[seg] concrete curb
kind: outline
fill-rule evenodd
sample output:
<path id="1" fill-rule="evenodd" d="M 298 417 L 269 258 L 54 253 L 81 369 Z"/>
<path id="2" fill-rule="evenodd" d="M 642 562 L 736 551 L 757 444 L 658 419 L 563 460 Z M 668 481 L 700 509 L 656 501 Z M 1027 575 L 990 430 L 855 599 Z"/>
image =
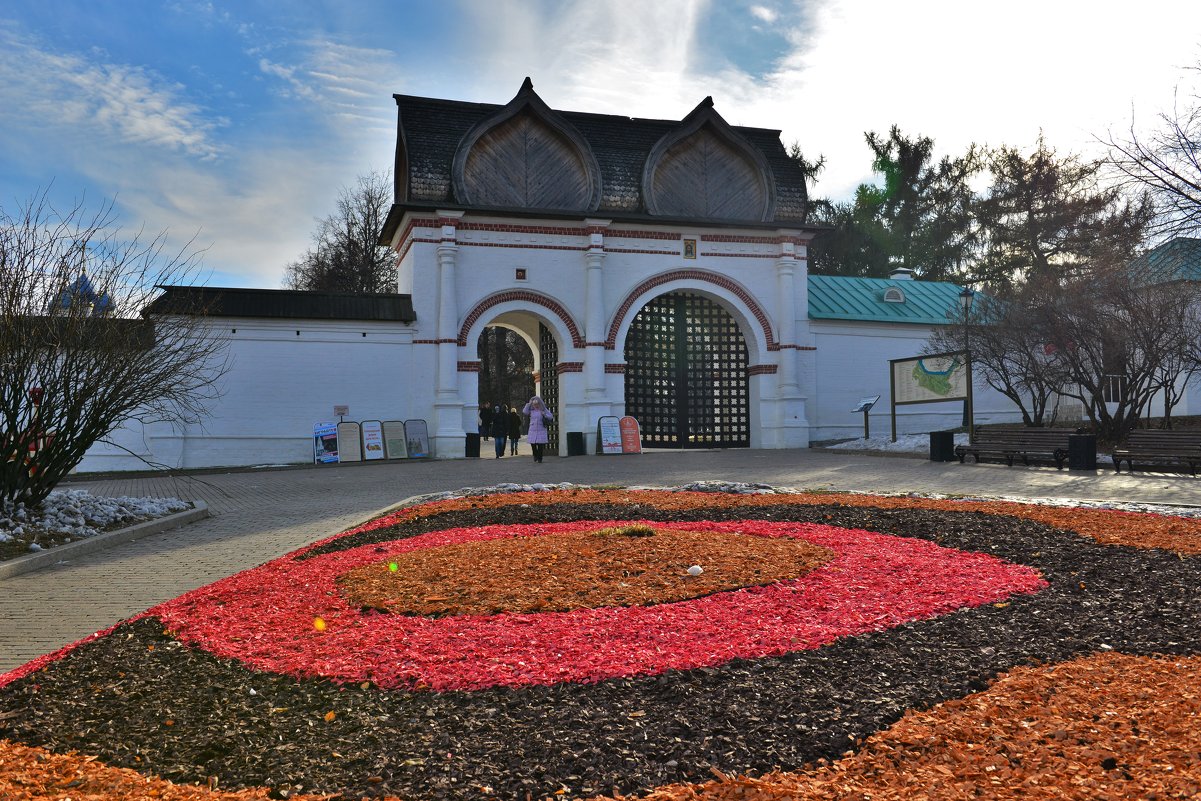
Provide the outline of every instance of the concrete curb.
<path id="1" fill-rule="evenodd" d="M 40 569 L 50 565 L 102 550 L 147 536 L 183 526 L 210 516 L 208 505 L 203 501 L 195 500 L 191 509 L 62 545 L 49 550 L 33 553 L 0 563 L 0 581 Z"/>

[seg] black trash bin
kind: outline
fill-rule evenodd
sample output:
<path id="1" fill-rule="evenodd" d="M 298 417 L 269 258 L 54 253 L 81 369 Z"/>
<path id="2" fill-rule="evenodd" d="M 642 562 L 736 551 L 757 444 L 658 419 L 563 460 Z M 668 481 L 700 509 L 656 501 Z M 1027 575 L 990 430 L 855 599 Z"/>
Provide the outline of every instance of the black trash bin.
<path id="1" fill-rule="evenodd" d="M 479 433 L 466 432 L 465 451 L 465 458 L 480 458 L 480 445 L 481 437 Z"/>
<path id="2" fill-rule="evenodd" d="M 1068 437 L 1068 470 L 1096 471 L 1097 467 L 1096 448 L 1096 436 L 1089 434 L 1075 434 Z"/>
<path id="3" fill-rule="evenodd" d="M 580 456 L 585 455 L 585 441 L 583 432 L 567 432 L 567 456 Z"/>
<path id="4" fill-rule="evenodd" d="M 948 462 L 956 460 L 954 449 L 954 431 L 936 431 L 929 433 L 930 441 L 930 460 L 937 462 Z"/>

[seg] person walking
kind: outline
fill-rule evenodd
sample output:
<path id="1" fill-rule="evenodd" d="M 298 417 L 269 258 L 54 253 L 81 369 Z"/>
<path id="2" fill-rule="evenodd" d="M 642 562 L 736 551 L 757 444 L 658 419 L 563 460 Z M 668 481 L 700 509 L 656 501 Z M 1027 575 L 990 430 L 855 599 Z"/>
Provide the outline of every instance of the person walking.
<path id="1" fill-rule="evenodd" d="M 487 401 L 481 401 L 479 405 L 479 433 L 483 441 L 487 441 L 492 427 L 492 410 Z"/>
<path id="2" fill-rule="evenodd" d="M 495 450 L 496 458 L 499 459 L 505 454 L 505 450 L 508 428 L 508 420 L 503 407 L 497 404 L 490 411 L 489 419 L 490 421 L 490 428 L 489 432 L 494 439 L 495 443 Z"/>
<path id="3" fill-rule="evenodd" d="M 554 419 L 552 414 L 540 396 L 534 395 L 521 411 L 530 418 L 527 437 L 533 452 L 534 462 L 542 463 L 544 446 L 548 443 L 548 433 L 546 424 Z"/>
<path id="4" fill-rule="evenodd" d="M 510 408 L 508 416 L 508 436 L 512 456 L 518 455 L 518 443 L 521 436 L 522 421 L 522 417 L 518 409 L 515 406 Z"/>

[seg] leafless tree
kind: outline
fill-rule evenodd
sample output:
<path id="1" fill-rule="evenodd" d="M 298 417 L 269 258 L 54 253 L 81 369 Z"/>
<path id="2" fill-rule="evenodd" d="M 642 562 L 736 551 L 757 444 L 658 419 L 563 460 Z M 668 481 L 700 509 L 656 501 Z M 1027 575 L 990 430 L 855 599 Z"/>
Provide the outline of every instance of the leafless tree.
<path id="1" fill-rule="evenodd" d="M 1128 181 L 1146 188 L 1156 201 L 1160 214 L 1156 229 L 1163 235 L 1194 235 L 1201 231 L 1201 96 L 1195 94 L 1181 98 L 1179 90 L 1173 111 L 1160 114 L 1158 128 L 1148 135 L 1139 134 L 1133 121 L 1124 137 L 1119 138 L 1111 134 L 1102 140 L 1110 149 L 1110 163 Z"/>
<path id="2" fill-rule="evenodd" d="M 959 311 L 948 325 L 936 328 L 925 348 L 930 353 L 961 351 L 970 348 L 974 379 L 979 379 L 1014 402 L 1020 411 L 1025 425 L 1038 428 L 1053 423 L 1053 402 L 1070 380 L 1062 365 L 1053 358 L 1042 328 L 1044 292 L 1031 282 L 1018 287 L 1007 288 L 996 293 L 979 293 L 967 321 Z"/>
<path id="3" fill-rule="evenodd" d="M 189 243 L 177 252 L 168 251 L 165 233 L 150 237 L 143 232 L 128 234 L 117 227 L 111 203 L 90 214 L 80 202 L 65 212 L 55 211 L 44 190 L 11 212 L 0 206 L 0 507 L 40 502 L 97 441 L 102 441 L 124 421 L 189 423 L 199 421 L 207 401 L 216 395 L 215 381 L 225 369 L 225 340 L 205 322 L 202 309 L 179 309 L 180 314 L 146 317 L 142 313 L 163 285 L 196 283 L 200 256 Z"/>
<path id="4" fill-rule="evenodd" d="M 317 230 L 313 236 L 313 246 L 296 261 L 287 266 L 284 285 L 293 289 L 373 293 L 396 292 L 397 286 L 395 255 L 388 248 L 379 246 L 377 241 L 392 203 L 393 189 L 391 178 L 387 173 L 374 172 L 358 178 L 355 186 L 341 189 L 335 213 L 319 221 Z"/>
<path id="5" fill-rule="evenodd" d="M 1118 442 L 1134 427 L 1154 396 L 1170 380 L 1174 385 L 1187 361 L 1189 342 L 1196 337 L 1196 329 L 1189 328 L 1197 301 L 1196 295 L 1181 284 L 1150 284 L 1125 268 L 1094 271 L 1093 275 L 1064 285 L 1049 301 L 1041 327 L 1046 341 L 1054 346 L 1055 359 L 1072 379 L 1063 394 L 1081 401 L 1101 441 Z"/>

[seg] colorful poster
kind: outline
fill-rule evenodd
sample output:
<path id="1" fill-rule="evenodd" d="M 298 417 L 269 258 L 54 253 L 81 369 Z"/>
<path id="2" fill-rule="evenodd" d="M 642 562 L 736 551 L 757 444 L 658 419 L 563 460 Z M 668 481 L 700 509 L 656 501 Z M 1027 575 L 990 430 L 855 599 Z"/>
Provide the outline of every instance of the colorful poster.
<path id="1" fill-rule="evenodd" d="M 400 421 L 385 421 L 382 425 L 386 455 L 388 459 L 401 459 L 409 457 L 405 438 L 404 423 Z"/>
<path id="2" fill-rule="evenodd" d="M 625 416 L 620 419 L 619 423 L 621 444 L 621 452 L 627 454 L 631 453 L 638 454 L 642 452 L 639 425 L 635 418 L 629 416 Z"/>
<path id="3" fill-rule="evenodd" d="M 378 421 L 364 421 L 361 425 L 364 458 L 369 461 L 374 460 L 381 460 L 385 458 L 385 449 L 382 423 Z"/>
<path id="4" fill-rule="evenodd" d="M 360 425 L 356 422 L 341 422 L 337 426 L 338 439 L 340 448 L 339 453 L 339 462 L 358 462 L 363 461 L 362 443 L 360 437 Z"/>
<path id="5" fill-rule="evenodd" d="M 424 419 L 405 420 L 404 426 L 408 455 L 412 458 L 424 458 L 430 456 L 430 449 L 427 424 Z"/>
<path id="6" fill-rule="evenodd" d="M 615 416 L 604 416 L 599 418 L 597 425 L 597 452 L 604 454 L 619 454 L 623 452 L 619 419 Z"/>
<path id="7" fill-rule="evenodd" d="M 314 457 L 315 463 L 335 463 L 339 461 L 338 450 L 337 424 L 332 422 L 319 422 L 314 425 Z"/>
<path id="8" fill-rule="evenodd" d="M 893 374 L 894 398 L 895 404 L 923 403 L 966 399 L 968 394 L 966 360 L 962 353 L 953 353 L 890 361 Z"/>

